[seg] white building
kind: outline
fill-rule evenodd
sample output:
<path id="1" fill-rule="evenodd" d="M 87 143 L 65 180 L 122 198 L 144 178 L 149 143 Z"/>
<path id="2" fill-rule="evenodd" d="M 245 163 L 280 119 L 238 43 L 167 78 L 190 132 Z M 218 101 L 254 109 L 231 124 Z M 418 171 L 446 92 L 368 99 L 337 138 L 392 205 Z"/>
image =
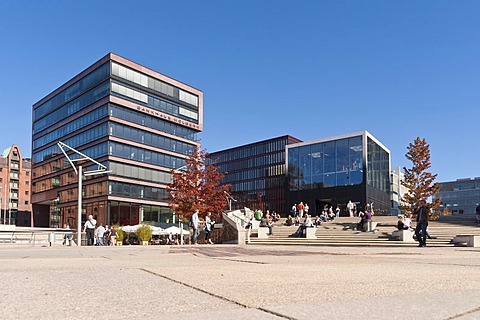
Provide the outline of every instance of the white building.
<path id="1" fill-rule="evenodd" d="M 399 208 L 400 205 L 405 205 L 402 201 L 403 196 L 408 192 L 407 188 L 402 185 L 401 182 L 404 178 L 404 174 L 401 169 L 402 168 L 398 167 L 391 170 L 391 204 L 392 202 L 391 211 L 391 215 L 398 215 L 403 212 Z"/>

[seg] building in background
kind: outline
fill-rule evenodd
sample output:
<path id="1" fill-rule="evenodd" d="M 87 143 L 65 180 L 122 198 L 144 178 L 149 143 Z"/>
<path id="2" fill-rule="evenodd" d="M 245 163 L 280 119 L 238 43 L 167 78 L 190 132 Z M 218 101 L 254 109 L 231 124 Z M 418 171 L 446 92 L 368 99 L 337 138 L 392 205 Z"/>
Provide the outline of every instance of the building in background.
<path id="1" fill-rule="evenodd" d="M 76 225 L 78 206 L 78 177 L 56 143 L 60 141 L 106 166 L 112 173 L 86 177 L 83 182 L 82 199 L 82 223 L 90 213 L 102 224 L 136 224 L 142 221 L 166 222 L 174 219 L 168 206 L 166 186 L 171 180 L 170 170 L 185 166 L 185 160 L 198 143 L 197 134 L 203 130 L 203 93 L 197 89 L 112 53 L 110 53 L 33 105 L 32 158 L 32 202 L 36 226 L 60 227 L 65 222 Z"/>
<path id="2" fill-rule="evenodd" d="M 402 209 L 401 211 L 398 207 L 406 204 L 402 200 L 403 196 L 408 192 L 408 189 L 400 183 L 404 180 L 404 174 L 399 166 L 398 168 L 392 169 L 391 175 L 391 204 L 392 202 L 391 213 L 393 215 L 398 215 L 402 213 Z"/>
<path id="3" fill-rule="evenodd" d="M 32 226 L 32 206 L 30 201 L 31 195 L 31 162 L 29 158 L 22 158 L 21 151 L 17 145 L 14 145 L 4 150 L 0 157 L 0 224 L 4 224 L 20 226 Z"/>
<path id="4" fill-rule="evenodd" d="M 232 203 L 232 208 L 236 209 L 246 207 L 253 209 L 258 209 L 274 211 L 284 215 L 287 211 L 285 199 L 285 147 L 290 144 L 302 141 L 298 139 L 287 135 L 249 144 L 212 153 L 208 155 L 208 163 L 214 163 L 225 176 L 223 180 L 223 184 L 231 184 L 232 197 L 237 201 Z"/>
<path id="5" fill-rule="evenodd" d="M 444 182 L 440 183 L 441 187 L 439 193 L 433 197 L 433 200 L 440 198 L 442 199 L 439 208 L 442 212 L 447 208 L 452 215 L 469 215 L 473 216 L 477 205 L 480 204 L 480 177 L 474 177 L 476 178 L 458 179 L 455 181 Z"/>
<path id="6" fill-rule="evenodd" d="M 319 214 L 324 206 L 327 205 L 341 208 L 342 215 L 346 215 L 346 205 L 350 200 L 357 205 L 358 211 L 363 211 L 366 203 L 373 203 L 375 214 L 390 214 L 391 203 L 390 198 L 390 151 L 367 131 L 361 132 L 312 141 L 293 144 L 287 146 L 287 181 L 288 185 L 287 202 L 291 206 L 300 202 L 308 203 L 311 214 Z"/>

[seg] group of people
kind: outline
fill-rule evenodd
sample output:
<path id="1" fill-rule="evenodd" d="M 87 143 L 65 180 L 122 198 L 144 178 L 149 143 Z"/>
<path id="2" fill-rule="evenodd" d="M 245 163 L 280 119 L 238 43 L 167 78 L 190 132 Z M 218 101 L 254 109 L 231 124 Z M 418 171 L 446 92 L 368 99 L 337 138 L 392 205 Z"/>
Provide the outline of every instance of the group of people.
<path id="1" fill-rule="evenodd" d="M 299 204 L 294 204 L 291 209 L 291 213 L 289 216 L 290 218 L 295 220 L 295 224 L 298 224 L 299 220 L 303 218 L 303 216 L 309 214 L 310 209 L 307 203 L 300 202 Z M 340 216 L 340 207 L 337 205 L 335 209 L 332 205 L 325 204 L 320 214 L 321 215 L 316 215 L 323 221 L 333 221 L 335 218 Z"/>
<path id="2" fill-rule="evenodd" d="M 189 221 L 189 228 L 192 229 L 191 243 L 197 246 L 198 242 L 198 237 L 200 233 L 200 228 L 201 224 L 199 216 L 199 210 L 195 210 L 191 217 Z M 206 214 L 205 220 L 203 224 L 203 230 L 205 233 L 205 242 L 208 244 L 215 244 L 211 239 L 211 234 L 213 230 L 215 222 L 211 216 L 211 211 Z"/>
<path id="3" fill-rule="evenodd" d="M 291 214 L 294 218 L 298 216 L 299 216 L 300 219 L 303 218 L 304 213 L 306 216 L 309 212 L 309 207 L 307 203 L 299 202 L 301 203 L 295 204 L 293 205 L 291 209 Z"/>
<path id="4" fill-rule="evenodd" d="M 84 225 L 84 230 L 83 230 L 86 234 L 87 245 L 90 246 L 94 245 L 101 246 L 112 246 L 116 245 L 117 232 L 114 226 L 107 225 L 103 226 L 102 223 L 98 223 L 97 227 L 97 222 L 93 217 L 93 215 L 89 215 L 88 219 Z"/>
<path id="5" fill-rule="evenodd" d="M 247 223 L 245 227 L 245 229 L 251 229 L 253 224 L 253 219 L 254 219 L 259 222 L 259 226 L 262 227 L 268 227 L 269 231 L 268 235 L 273 235 L 273 223 L 280 220 L 280 215 L 274 211 L 271 214 L 269 210 L 267 210 L 265 216 L 263 213 L 260 209 L 256 209 L 253 217 L 247 217 L 248 222 Z"/>

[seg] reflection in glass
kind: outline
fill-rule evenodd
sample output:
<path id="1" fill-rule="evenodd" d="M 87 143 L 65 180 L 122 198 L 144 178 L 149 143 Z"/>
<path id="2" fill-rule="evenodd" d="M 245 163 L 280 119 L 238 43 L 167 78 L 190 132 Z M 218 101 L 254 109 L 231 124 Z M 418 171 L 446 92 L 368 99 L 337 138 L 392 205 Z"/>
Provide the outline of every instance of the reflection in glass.
<path id="1" fill-rule="evenodd" d="M 305 146 L 289 148 L 288 153 L 289 164 L 288 173 L 290 190 L 309 189 L 325 187 L 356 185 L 361 184 L 363 180 L 363 168 L 362 159 L 363 155 L 362 136 L 358 136 L 350 138 L 317 143 Z"/>

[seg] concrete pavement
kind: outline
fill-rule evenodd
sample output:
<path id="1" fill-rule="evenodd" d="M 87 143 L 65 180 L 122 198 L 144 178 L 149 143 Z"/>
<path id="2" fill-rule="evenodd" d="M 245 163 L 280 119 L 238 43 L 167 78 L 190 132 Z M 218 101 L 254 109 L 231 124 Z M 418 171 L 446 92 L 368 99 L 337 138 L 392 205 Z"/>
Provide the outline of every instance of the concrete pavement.
<path id="1" fill-rule="evenodd" d="M 99 319 L 252 319 L 410 319 L 415 318 L 438 319 L 480 319 L 480 250 L 476 248 L 348 248 L 339 247 L 202 245 L 192 246 L 52 247 L 38 247 L 5 244 L 0 246 L 0 265 L 3 292 L 0 307 L 1 319 L 82 319 L 88 317 Z"/>

